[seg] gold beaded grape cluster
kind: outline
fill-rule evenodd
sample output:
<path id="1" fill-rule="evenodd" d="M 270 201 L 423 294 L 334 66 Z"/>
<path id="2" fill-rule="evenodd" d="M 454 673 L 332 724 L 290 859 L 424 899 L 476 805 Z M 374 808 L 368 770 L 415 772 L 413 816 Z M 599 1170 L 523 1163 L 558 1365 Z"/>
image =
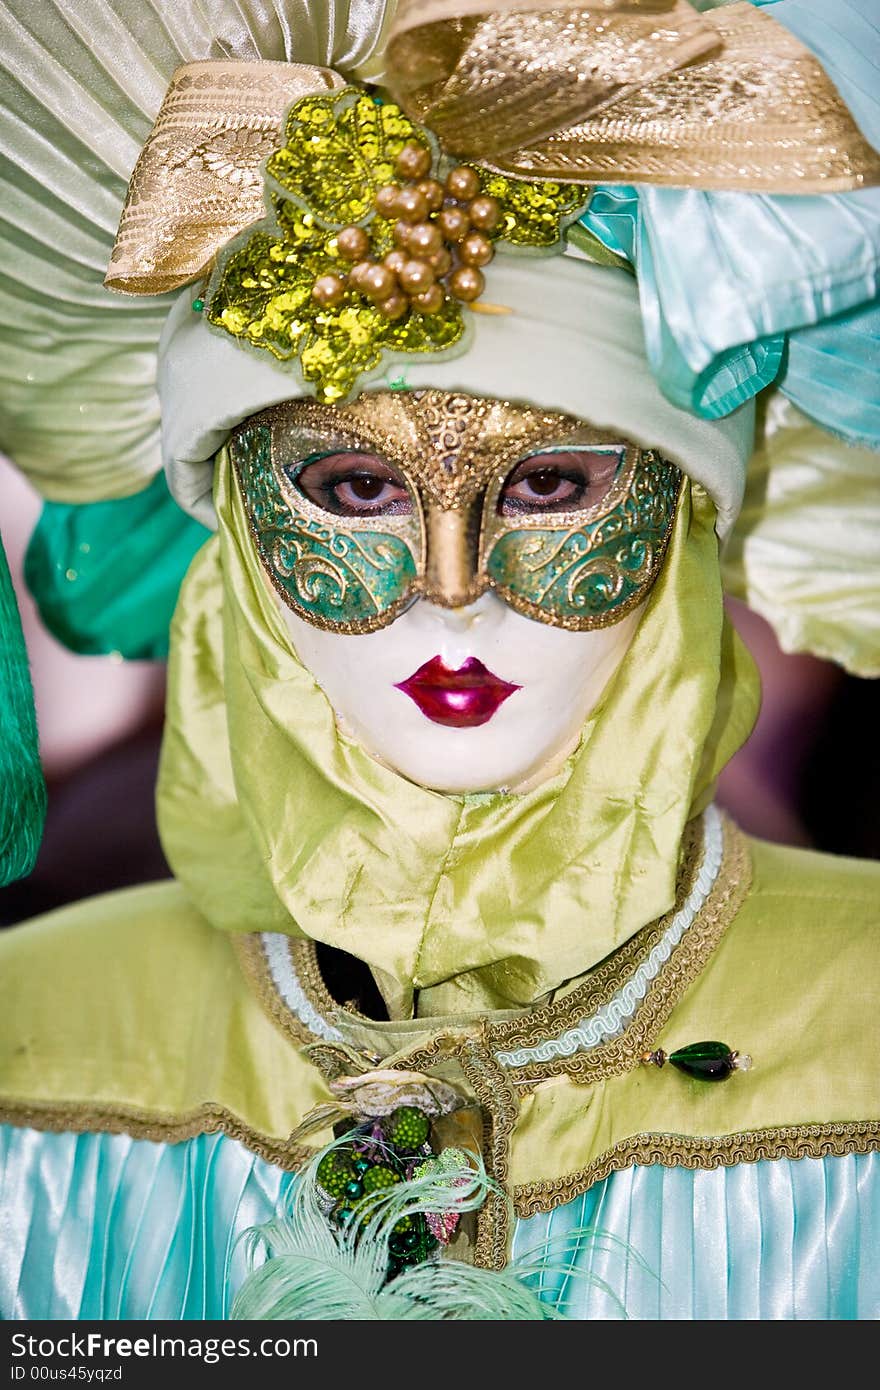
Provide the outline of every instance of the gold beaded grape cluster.
<path id="1" fill-rule="evenodd" d="M 413 140 L 405 144 L 395 160 L 395 172 L 406 184 L 395 181 L 379 187 L 374 206 L 379 217 L 392 224 L 394 247 L 380 259 L 370 256 L 370 237 L 363 227 L 353 223 L 339 231 L 336 240 L 341 258 L 353 264 L 347 275 L 329 274 L 316 279 L 312 297 L 321 305 L 340 305 L 349 286 L 376 304 L 382 316 L 394 321 L 412 310 L 429 315 L 438 314 L 448 295 L 468 304 L 478 299 L 486 286 L 482 270 L 496 254 L 490 237 L 499 227 L 502 207 L 498 199 L 481 193 L 479 176 L 473 168 L 463 165 L 452 168 L 443 182 L 429 176 L 432 163 L 431 150 Z"/>
<path id="2" fill-rule="evenodd" d="M 412 122 L 396 104 L 381 102 L 358 89 L 350 88 L 300 100 L 290 109 L 285 128 L 286 143 L 267 160 L 265 175 L 270 216 L 232 243 L 218 265 L 204 298 L 193 302 L 212 326 L 284 362 L 294 362 L 321 402 L 334 404 L 351 396 L 360 377 L 380 366 L 383 358 L 412 353 L 439 355 L 461 347 L 468 327 L 461 310 L 477 301 L 485 287 L 484 273 L 499 244 L 544 251 L 562 250 L 562 231 L 584 208 L 590 191 L 581 185 L 527 182 L 468 165 L 454 165 L 440 153 L 432 133 Z"/>

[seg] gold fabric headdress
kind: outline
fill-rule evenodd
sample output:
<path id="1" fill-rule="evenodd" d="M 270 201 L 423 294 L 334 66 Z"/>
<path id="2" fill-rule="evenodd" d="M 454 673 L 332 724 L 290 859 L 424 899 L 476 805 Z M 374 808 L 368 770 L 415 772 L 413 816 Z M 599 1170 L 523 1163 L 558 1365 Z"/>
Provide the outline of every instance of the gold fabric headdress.
<path id="1" fill-rule="evenodd" d="M 447 153 L 517 177 L 580 183 L 637 182 L 773 193 L 841 192 L 880 182 L 880 157 L 864 139 L 820 63 L 791 33 L 745 0 L 699 15 L 686 0 L 599 0 L 562 7 L 544 0 L 399 0 L 385 52 L 384 86 L 412 119 L 429 125 Z M 342 84 L 332 70 L 295 65 L 202 63 L 178 70 L 134 173 L 106 283 L 112 288 L 136 294 L 159 293 L 185 284 L 203 274 L 224 242 L 264 214 L 258 168 L 280 137 L 284 113 L 297 96 Z"/>

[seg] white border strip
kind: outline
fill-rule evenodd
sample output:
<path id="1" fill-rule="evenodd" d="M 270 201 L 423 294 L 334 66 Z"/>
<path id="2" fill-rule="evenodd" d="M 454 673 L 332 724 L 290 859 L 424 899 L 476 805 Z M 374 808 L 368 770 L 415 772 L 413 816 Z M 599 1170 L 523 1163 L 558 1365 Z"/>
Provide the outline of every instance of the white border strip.
<path id="1" fill-rule="evenodd" d="M 260 937 L 268 967 L 274 984 L 284 1003 L 307 1028 L 326 1041 L 344 1042 L 343 1034 L 324 1020 L 313 1007 L 306 996 L 294 970 L 290 954 L 290 939 L 286 934 L 263 932 Z"/>

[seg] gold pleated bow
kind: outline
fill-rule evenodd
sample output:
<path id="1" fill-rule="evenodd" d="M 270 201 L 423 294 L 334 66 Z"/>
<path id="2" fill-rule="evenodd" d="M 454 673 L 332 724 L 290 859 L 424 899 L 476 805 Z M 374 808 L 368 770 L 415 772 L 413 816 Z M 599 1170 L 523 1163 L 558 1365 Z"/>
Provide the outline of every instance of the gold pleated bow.
<path id="1" fill-rule="evenodd" d="M 440 0 L 400 0 L 387 45 L 385 85 L 410 116 L 433 129 L 447 153 L 520 177 L 582 183 L 649 183 L 770 193 L 844 192 L 880 182 L 880 156 L 865 140 L 819 61 L 783 26 L 744 0 L 701 15 L 685 0 L 598 0 L 562 7 L 552 0 Z M 135 169 L 105 284 L 131 294 L 154 294 L 177 288 L 202 275 L 226 240 L 265 214 L 260 162 L 279 144 L 285 112 L 298 97 L 344 85 L 343 77 L 329 69 L 273 62 L 201 62 L 178 68 Z"/>

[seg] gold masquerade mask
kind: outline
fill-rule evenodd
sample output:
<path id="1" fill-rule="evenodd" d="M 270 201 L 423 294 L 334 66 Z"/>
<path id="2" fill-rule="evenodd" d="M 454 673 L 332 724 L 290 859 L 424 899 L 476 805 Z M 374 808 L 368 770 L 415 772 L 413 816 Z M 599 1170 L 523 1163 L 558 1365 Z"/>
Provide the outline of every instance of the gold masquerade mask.
<path id="1" fill-rule="evenodd" d="M 517 610 L 539 621 L 578 631 L 612 625 L 644 599 L 662 565 L 682 475 L 672 464 L 570 416 L 457 393 L 430 391 L 372 393 L 345 407 L 328 407 L 312 401 L 292 401 L 252 416 L 233 433 L 230 448 L 260 559 L 272 584 L 292 611 L 316 626 L 346 633 L 368 633 L 389 624 L 418 596 L 445 607 L 466 606 L 490 588 Z"/>

